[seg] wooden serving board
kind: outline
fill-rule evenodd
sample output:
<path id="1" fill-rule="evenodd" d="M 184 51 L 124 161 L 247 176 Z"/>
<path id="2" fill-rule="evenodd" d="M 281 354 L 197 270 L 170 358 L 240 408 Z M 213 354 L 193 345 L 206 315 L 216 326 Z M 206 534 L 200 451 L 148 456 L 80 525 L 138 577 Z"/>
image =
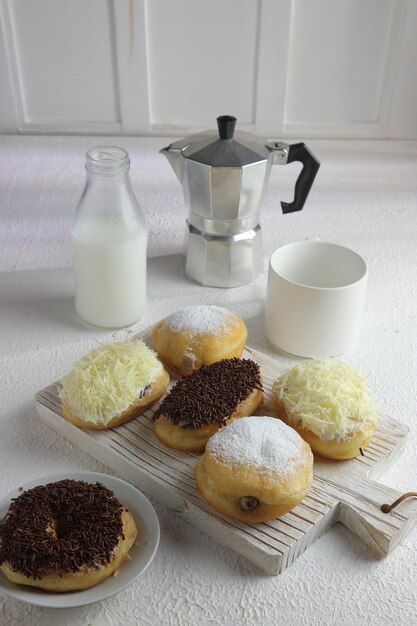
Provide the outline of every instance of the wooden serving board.
<path id="1" fill-rule="evenodd" d="M 313 484 L 308 494 L 300 504 L 281 518 L 265 523 L 251 525 L 230 519 L 214 511 L 201 497 L 195 485 L 194 468 L 198 455 L 174 451 L 162 445 L 154 434 L 153 415 L 155 406 L 133 421 L 108 431 L 88 431 L 75 427 L 63 418 L 60 399 L 59 381 L 36 394 L 36 406 L 39 419 L 83 450 L 119 474 L 123 478 L 180 515 L 183 519 L 243 556 L 268 575 L 276 575 L 282 572 L 319 537 L 336 522 L 340 522 L 361 538 L 381 556 L 387 555 L 412 528 L 417 518 L 417 500 L 406 500 L 388 515 L 379 510 L 382 504 L 393 502 L 401 493 L 373 481 L 401 454 L 409 428 L 384 415 L 380 419 L 378 429 L 371 444 L 364 450 L 364 455 L 348 461 L 330 461 L 316 457 Z M 271 388 L 274 381 L 281 373 L 276 361 L 248 347 L 243 356 L 255 359 L 260 365 L 264 383 L 265 401 L 258 414 L 272 416 Z"/>

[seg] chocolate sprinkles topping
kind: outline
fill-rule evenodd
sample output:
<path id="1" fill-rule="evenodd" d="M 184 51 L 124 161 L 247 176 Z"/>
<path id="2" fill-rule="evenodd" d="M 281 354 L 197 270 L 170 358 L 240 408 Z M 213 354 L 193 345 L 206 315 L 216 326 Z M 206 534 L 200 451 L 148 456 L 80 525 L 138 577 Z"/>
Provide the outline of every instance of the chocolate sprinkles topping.
<path id="1" fill-rule="evenodd" d="M 83 481 L 69 480 L 61 481 L 39 486 L 24 492 L 18 497 L 13 499 L 5 520 L 0 526 L 0 564 L 7 562 L 11 570 L 35 579 L 55 570 L 59 574 L 75 572 L 85 567 L 98 567 L 109 563 L 113 556 L 113 551 L 123 536 L 122 512 L 123 507 L 111 491 L 99 483 L 91 484 Z"/>
<path id="2" fill-rule="evenodd" d="M 210 365 L 204 366 L 192 373 L 192 375 L 177 382 L 162 402 L 159 408 L 155 413 L 155 419 L 163 415 L 173 424 L 188 429 L 196 429 L 217 422 L 223 422 L 228 419 L 242 401 L 246 400 L 251 393 L 256 389 L 262 390 L 262 386 L 259 365 L 250 359 L 243 359 L 234 358 L 222 360 Z"/>

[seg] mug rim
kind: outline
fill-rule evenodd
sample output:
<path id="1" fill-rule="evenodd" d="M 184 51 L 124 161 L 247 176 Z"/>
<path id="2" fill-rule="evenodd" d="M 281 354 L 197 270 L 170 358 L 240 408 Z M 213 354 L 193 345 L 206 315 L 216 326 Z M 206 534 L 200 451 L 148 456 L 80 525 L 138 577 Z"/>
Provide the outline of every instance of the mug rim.
<path id="1" fill-rule="evenodd" d="M 279 247 L 270 255 L 269 262 L 269 271 L 282 280 L 289 284 L 305 289 L 320 291 L 337 291 L 351 288 L 366 279 L 368 274 L 368 267 L 364 258 L 354 250 L 346 246 L 332 242 L 317 240 L 303 240 L 288 243 Z M 292 280 L 275 269 L 273 265 L 274 257 L 276 257 L 285 250 L 292 247 L 301 247 L 306 247 L 317 246 L 337 249 L 346 251 L 357 259 L 362 263 L 363 268 L 360 276 L 355 280 L 343 285 L 326 287 L 327 286 L 318 286 L 306 284 L 302 282 Z"/>

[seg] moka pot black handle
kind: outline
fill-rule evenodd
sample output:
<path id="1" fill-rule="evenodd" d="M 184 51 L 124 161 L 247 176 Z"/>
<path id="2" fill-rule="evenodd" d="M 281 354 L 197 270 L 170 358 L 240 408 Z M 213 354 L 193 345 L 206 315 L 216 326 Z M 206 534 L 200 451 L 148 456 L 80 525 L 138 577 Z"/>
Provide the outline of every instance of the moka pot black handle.
<path id="1" fill-rule="evenodd" d="M 306 201 L 321 163 L 318 160 L 304 143 L 298 143 L 290 145 L 285 142 L 273 142 L 266 143 L 266 147 L 272 152 L 272 164 L 285 164 L 297 161 L 301 162 L 303 166 L 295 184 L 294 199 L 292 203 L 281 202 L 282 210 L 284 214 L 296 211 L 300 211 L 303 207 Z"/>

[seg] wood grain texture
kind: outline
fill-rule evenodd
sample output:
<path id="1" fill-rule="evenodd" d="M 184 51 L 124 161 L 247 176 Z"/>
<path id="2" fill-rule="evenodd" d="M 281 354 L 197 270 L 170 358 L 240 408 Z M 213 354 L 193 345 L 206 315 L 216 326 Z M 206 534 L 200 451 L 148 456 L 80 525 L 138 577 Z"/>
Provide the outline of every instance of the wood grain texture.
<path id="1" fill-rule="evenodd" d="M 180 515 L 183 519 L 246 558 L 268 575 L 277 575 L 291 565 L 310 545 L 336 522 L 341 522 L 381 556 L 387 555 L 413 527 L 417 518 L 417 500 L 406 501 L 388 515 L 380 511 L 381 504 L 393 502 L 400 493 L 374 481 L 398 456 L 404 447 L 408 431 L 407 427 L 386 416 L 381 416 L 373 442 L 366 449 L 364 455 L 349 461 L 331 461 L 315 457 L 313 485 L 305 499 L 290 512 L 278 519 L 257 525 L 249 525 L 228 518 L 216 512 L 202 499 L 195 486 L 194 469 L 198 455 L 178 452 L 164 447 L 155 437 L 153 421 L 154 407 L 148 410 L 135 420 L 110 431 L 87 431 L 74 426 L 63 419 L 60 397 L 60 383 L 57 382 L 36 394 L 36 406 L 39 419 L 47 425 L 146 493 Z M 261 415 L 273 415 L 271 399 L 271 384 L 281 373 L 274 360 L 248 347 L 243 355 L 254 359 L 260 364 L 264 382 L 265 403 L 257 413 Z"/>

